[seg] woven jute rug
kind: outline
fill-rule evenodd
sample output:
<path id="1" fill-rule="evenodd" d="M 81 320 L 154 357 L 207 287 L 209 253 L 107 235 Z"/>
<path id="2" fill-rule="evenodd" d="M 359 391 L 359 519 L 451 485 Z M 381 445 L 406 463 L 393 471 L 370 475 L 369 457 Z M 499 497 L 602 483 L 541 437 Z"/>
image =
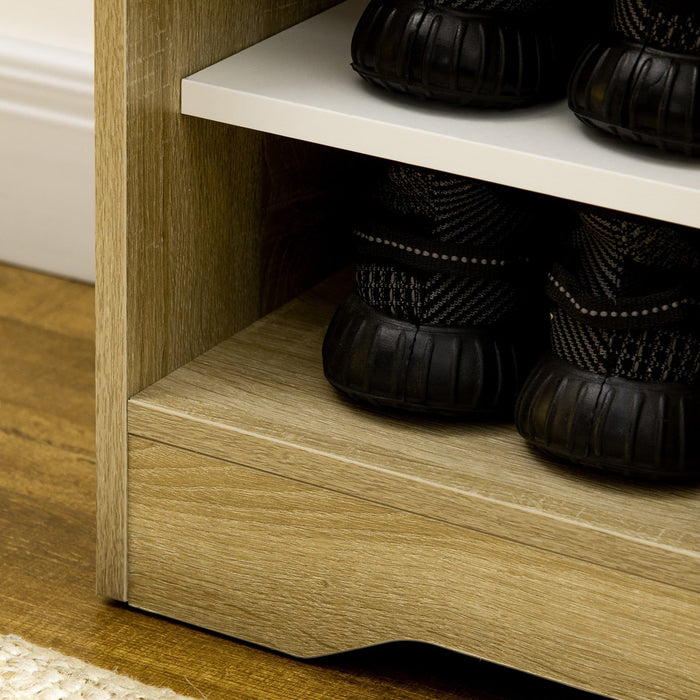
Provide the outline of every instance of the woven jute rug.
<path id="1" fill-rule="evenodd" d="M 68 700 L 72 699 L 101 700 L 195 700 L 190 697 L 179 695 L 171 690 L 148 686 L 129 678 L 83 662 L 51 650 L 34 645 L 18 637 L 0 635 L 0 700 Z"/>

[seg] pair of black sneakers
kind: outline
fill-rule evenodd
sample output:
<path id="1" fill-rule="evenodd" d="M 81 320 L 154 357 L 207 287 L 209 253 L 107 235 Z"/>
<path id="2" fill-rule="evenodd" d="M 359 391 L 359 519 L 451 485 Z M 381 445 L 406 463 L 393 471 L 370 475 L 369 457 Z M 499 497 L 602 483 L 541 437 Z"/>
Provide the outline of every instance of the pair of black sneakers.
<path id="1" fill-rule="evenodd" d="M 561 96 L 568 90 L 570 108 L 586 123 L 618 136 L 693 155 L 700 155 L 700 108 L 697 97 L 700 68 L 700 7 L 695 0 L 594 0 L 566 2 L 559 0 L 371 0 L 356 28 L 352 44 L 353 67 L 366 79 L 387 89 L 448 102 L 479 107 L 514 108 Z"/>
<path id="2" fill-rule="evenodd" d="M 650 478 L 694 478 L 700 475 L 700 331 L 698 322 L 700 255 L 697 230 L 583 205 L 575 205 L 525 191 L 392 162 L 377 161 L 374 176 L 368 179 L 368 205 L 357 228 L 356 290 L 340 305 L 327 330 L 323 348 L 324 371 L 331 384 L 353 398 L 380 406 L 471 419 L 513 419 L 524 439 L 544 451 L 579 464 Z"/>
<path id="3" fill-rule="evenodd" d="M 577 463 L 643 477 L 696 478 L 700 473 L 700 339 L 697 280 L 700 252 L 695 230 L 554 199 L 498 185 L 386 161 L 377 161 L 356 230 L 356 289 L 337 310 L 323 342 L 324 370 L 331 384 L 353 398 L 383 406 L 473 419 L 512 418 L 524 438 L 544 451 Z M 570 104 L 580 97 L 587 107 L 579 116 L 618 135 L 691 152 L 698 140 L 693 109 L 683 124 L 669 116 L 679 109 L 673 90 L 683 88 L 682 56 L 658 47 L 661 42 L 700 53 L 700 26 L 683 21 L 694 16 L 683 2 L 669 23 L 669 1 L 617 0 L 613 17 L 616 33 L 601 38 L 581 55 L 581 46 L 605 12 L 605 3 L 590 3 L 576 17 L 565 3 L 543 0 L 372 0 L 357 27 L 352 48 L 355 69 L 386 88 L 482 107 L 516 107 L 560 95 L 570 75 Z M 636 131 L 641 113 L 629 105 L 652 104 L 646 79 L 658 86 L 658 60 L 675 62 L 659 98 L 668 110 L 657 109 L 658 122 L 642 137 Z M 636 62 L 623 58 L 635 43 Z"/>

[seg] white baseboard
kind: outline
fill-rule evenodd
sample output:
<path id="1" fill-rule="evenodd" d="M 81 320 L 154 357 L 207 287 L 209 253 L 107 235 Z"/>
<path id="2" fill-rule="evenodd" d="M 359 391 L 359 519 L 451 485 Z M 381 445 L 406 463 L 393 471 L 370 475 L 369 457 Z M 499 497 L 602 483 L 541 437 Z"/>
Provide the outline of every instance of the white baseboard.
<path id="1" fill-rule="evenodd" d="M 93 106 L 93 57 L 89 54 L 0 37 L 0 261 L 88 282 L 94 281 L 94 129 Z"/>

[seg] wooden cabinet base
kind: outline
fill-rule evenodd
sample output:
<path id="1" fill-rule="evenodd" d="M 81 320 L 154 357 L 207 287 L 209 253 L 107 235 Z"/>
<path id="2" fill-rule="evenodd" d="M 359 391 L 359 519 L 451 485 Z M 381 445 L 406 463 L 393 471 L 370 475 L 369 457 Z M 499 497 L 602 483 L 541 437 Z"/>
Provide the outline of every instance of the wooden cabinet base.
<path id="1" fill-rule="evenodd" d="M 696 490 L 647 488 L 564 468 L 530 451 L 510 424 L 474 425 L 374 412 L 343 399 L 324 381 L 319 350 L 328 318 L 348 285 L 342 275 L 301 296 L 134 396 L 129 403 L 128 536 L 128 602 L 132 605 L 302 657 L 312 657 L 395 640 L 414 640 L 433 643 L 616 698 L 686 698 L 700 696 L 700 588 Z"/>
<path id="2" fill-rule="evenodd" d="M 129 497 L 129 593 L 130 604 L 298 656 L 309 657 L 395 640 L 419 640 L 454 649 L 617 698 L 688 698 L 698 696 L 700 596 L 661 584 L 432 519 L 144 439 L 132 437 Z"/>

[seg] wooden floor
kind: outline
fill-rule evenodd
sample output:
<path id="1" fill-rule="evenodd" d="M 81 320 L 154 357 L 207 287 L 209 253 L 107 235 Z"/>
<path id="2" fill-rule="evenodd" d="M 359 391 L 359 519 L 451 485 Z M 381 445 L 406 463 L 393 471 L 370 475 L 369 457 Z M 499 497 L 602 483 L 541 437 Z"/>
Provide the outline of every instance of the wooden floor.
<path id="1" fill-rule="evenodd" d="M 133 677 L 145 683 L 169 687 L 184 695 L 213 699 L 294 698 L 334 700 L 374 698 L 488 699 L 545 698 L 586 700 L 593 696 L 447 651 L 412 643 L 398 643 L 310 662 L 295 659 L 131 609 L 96 597 L 94 584 L 95 538 L 94 371 L 94 292 L 89 286 L 0 265 L 0 634 L 16 634 L 29 641 Z"/>

